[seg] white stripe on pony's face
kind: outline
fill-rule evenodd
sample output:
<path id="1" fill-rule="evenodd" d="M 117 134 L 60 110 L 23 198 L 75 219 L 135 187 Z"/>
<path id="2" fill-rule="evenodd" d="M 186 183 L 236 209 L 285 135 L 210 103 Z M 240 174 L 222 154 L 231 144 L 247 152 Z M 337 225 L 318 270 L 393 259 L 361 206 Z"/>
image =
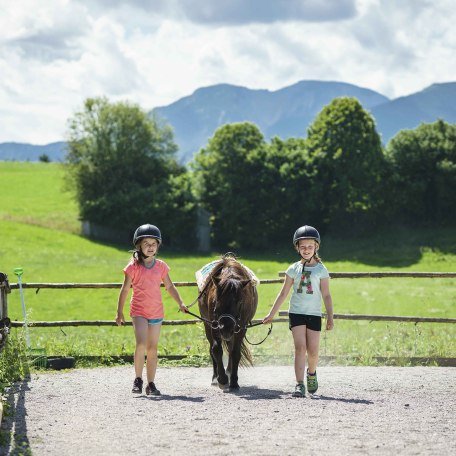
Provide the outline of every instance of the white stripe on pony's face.
<path id="1" fill-rule="evenodd" d="M 238 333 L 237 322 L 240 311 L 239 306 L 242 298 L 241 294 L 243 287 L 241 281 L 231 279 L 221 284 L 217 282 L 216 303 L 214 311 L 216 319 L 219 320 L 219 328 L 222 339 L 226 340 L 230 340 L 237 331 Z"/>

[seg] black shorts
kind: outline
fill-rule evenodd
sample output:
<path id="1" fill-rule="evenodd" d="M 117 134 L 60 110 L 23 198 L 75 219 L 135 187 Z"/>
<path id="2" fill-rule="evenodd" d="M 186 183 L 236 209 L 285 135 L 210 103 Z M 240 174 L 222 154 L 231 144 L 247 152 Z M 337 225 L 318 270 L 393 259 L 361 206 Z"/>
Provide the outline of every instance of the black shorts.
<path id="1" fill-rule="evenodd" d="M 322 317 L 318 316 L 301 314 L 289 313 L 289 327 L 290 331 L 294 326 L 300 326 L 304 325 L 309 329 L 316 331 L 321 331 Z"/>

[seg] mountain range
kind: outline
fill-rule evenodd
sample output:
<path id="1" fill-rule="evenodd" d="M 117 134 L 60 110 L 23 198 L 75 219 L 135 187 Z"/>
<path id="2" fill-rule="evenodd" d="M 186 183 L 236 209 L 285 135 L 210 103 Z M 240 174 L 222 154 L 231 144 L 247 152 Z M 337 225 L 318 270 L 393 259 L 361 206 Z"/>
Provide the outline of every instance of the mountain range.
<path id="1" fill-rule="evenodd" d="M 42 155 L 47 155 L 51 161 L 62 161 L 66 152 L 65 150 L 66 146 L 66 142 L 60 141 L 62 142 L 55 142 L 44 145 L 35 145 L 27 143 L 8 142 L 0 143 L 0 160 L 17 161 L 38 161 Z"/>
<path id="2" fill-rule="evenodd" d="M 374 118 L 384 145 L 401 129 L 413 129 L 421 123 L 433 122 L 439 118 L 451 123 L 456 123 L 456 82 L 434 84 L 419 92 L 391 100 L 378 92 L 347 83 L 324 81 L 301 81 L 276 91 L 248 89 L 244 87 L 227 84 L 220 84 L 197 89 L 193 94 L 182 98 L 169 105 L 152 109 L 149 114 L 159 116 L 173 127 L 176 142 L 179 147 L 178 158 L 180 162 L 187 163 L 200 148 L 205 146 L 218 127 L 227 123 L 249 121 L 257 124 L 267 140 L 276 135 L 282 138 L 297 137 L 305 137 L 307 129 L 321 109 L 336 97 L 347 96 L 357 98 L 366 110 L 370 111 Z M 65 142 L 58 142 L 43 146 L 34 146 L 29 144 L 7 143 L 0 143 L 0 160 L 38 160 L 40 155 L 45 154 L 53 161 L 63 160 L 65 150 Z"/>

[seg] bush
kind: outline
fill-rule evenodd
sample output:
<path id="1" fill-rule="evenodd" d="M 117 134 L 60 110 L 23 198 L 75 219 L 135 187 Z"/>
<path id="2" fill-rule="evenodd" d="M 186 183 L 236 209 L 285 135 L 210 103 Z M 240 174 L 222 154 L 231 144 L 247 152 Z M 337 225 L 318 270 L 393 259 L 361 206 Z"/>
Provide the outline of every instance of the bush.
<path id="1" fill-rule="evenodd" d="M 14 331 L 9 337 L 3 349 L 0 353 L 0 393 L 2 393 L 7 386 L 16 381 L 19 381 L 26 377 L 29 373 L 28 362 L 27 364 L 25 342 L 20 332 Z"/>

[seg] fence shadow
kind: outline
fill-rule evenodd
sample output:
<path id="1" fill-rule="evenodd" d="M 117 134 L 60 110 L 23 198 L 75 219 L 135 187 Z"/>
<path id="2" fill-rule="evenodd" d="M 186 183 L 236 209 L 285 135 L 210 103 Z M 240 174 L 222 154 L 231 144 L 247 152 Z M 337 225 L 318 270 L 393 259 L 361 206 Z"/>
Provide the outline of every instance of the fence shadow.
<path id="1" fill-rule="evenodd" d="M 385 267 L 396 268 L 407 267 L 420 262 L 424 254 L 431 252 L 436 258 L 449 254 L 456 254 L 456 245 L 454 241 L 454 227 L 440 227 L 437 233 L 433 227 L 423 227 L 409 228 L 402 226 L 395 226 L 387 229 L 373 230 L 358 236 L 344 232 L 345 237 L 341 238 L 329 233 L 323 233 L 320 254 L 324 261 L 331 262 L 338 262 L 342 261 L 362 264 L 375 267 Z M 297 256 L 290 244 L 273 245 L 275 250 L 265 253 L 245 252 L 241 260 L 274 261 L 289 263 L 297 261 Z M 385 240 L 387 240 L 389 254 L 385 254 Z"/>
<path id="2" fill-rule="evenodd" d="M 1 437 L 0 442 L 0 454 L 5 454 L 13 456 L 17 456 L 27 454 L 31 454 L 30 444 L 27 433 L 26 412 L 25 402 L 26 394 L 30 389 L 29 384 L 30 379 L 26 378 L 25 380 L 15 383 L 8 391 L 6 403 L 7 403 L 7 410 L 4 414 L 0 433 Z"/>
<path id="3" fill-rule="evenodd" d="M 163 394 L 159 396 L 138 396 L 137 399 L 147 400 L 160 401 L 179 401 L 188 402 L 201 403 L 205 401 L 205 398 L 200 396 L 196 397 L 187 396 L 179 395 L 174 396 L 172 395 Z"/>
<path id="4" fill-rule="evenodd" d="M 352 404 L 359 404 L 370 405 L 374 404 L 374 402 L 370 400 L 360 399 L 355 399 L 343 398 L 335 397 L 320 395 L 312 395 L 310 399 L 314 400 L 335 401 Z"/>

